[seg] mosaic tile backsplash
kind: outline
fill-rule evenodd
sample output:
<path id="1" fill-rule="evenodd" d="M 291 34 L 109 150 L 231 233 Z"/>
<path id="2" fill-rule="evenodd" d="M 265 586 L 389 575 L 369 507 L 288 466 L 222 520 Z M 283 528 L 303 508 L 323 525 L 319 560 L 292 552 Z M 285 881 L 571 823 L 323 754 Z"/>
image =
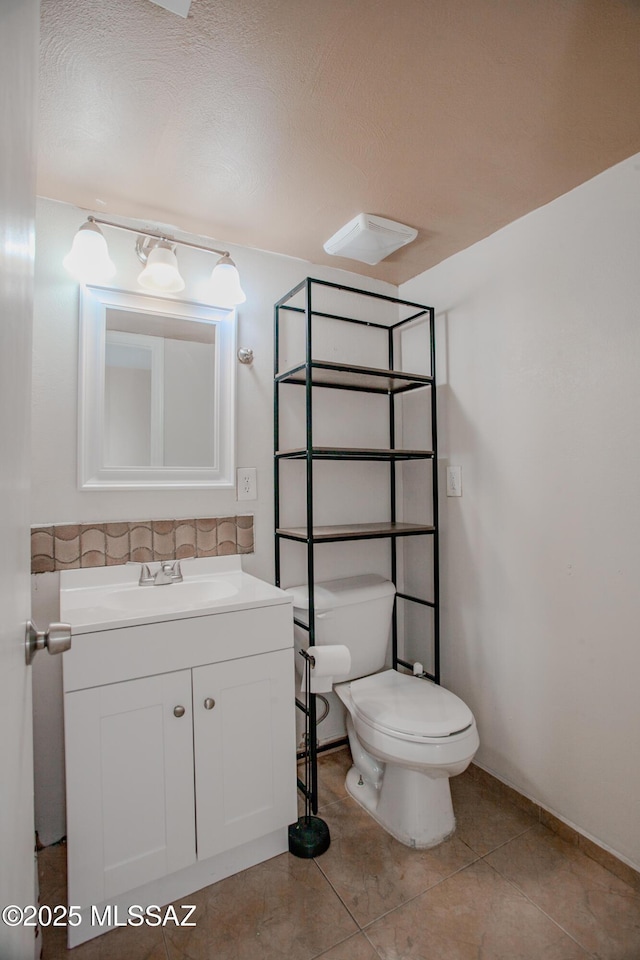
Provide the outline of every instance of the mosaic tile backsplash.
<path id="1" fill-rule="evenodd" d="M 253 516 L 232 516 L 234 517 L 71 524 L 31 527 L 31 572 L 35 574 L 70 569 L 122 564 L 128 561 L 143 562 L 252 553 L 254 549 Z"/>

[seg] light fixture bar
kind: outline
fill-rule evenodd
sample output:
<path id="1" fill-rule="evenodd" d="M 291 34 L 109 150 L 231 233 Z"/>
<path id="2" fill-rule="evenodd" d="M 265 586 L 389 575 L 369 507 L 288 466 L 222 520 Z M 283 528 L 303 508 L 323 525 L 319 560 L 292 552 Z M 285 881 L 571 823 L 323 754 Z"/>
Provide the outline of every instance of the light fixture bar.
<path id="1" fill-rule="evenodd" d="M 106 226 L 138 235 L 134 250 L 145 266 L 137 281 L 146 289 L 158 290 L 162 293 L 175 293 L 185 288 L 185 281 L 180 275 L 175 250 L 180 245 L 219 256 L 206 286 L 206 299 L 225 309 L 231 309 L 246 301 L 246 296 L 241 286 L 237 268 L 228 251 L 123 224 L 88 214 L 86 222 L 77 231 L 71 250 L 63 262 L 66 269 L 80 283 L 103 283 L 115 275 L 115 266 L 109 257 L 106 242 L 99 226 Z"/>
<path id="2" fill-rule="evenodd" d="M 89 215 L 86 220 L 97 224 L 108 226 L 151 238 L 160 241 L 164 241 L 205 251 L 228 257 L 230 256 L 230 251 L 213 248 L 181 239 L 177 239 L 166 234 L 159 234 L 138 228 L 131 227 L 104 219 Z"/>

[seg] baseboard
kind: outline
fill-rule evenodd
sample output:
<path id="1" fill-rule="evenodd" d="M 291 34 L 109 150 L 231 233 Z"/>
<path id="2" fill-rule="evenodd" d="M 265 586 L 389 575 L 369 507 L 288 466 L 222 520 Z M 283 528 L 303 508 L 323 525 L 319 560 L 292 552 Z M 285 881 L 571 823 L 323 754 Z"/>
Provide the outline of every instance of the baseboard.
<path id="1" fill-rule="evenodd" d="M 640 892 L 640 872 L 632 865 L 613 852 L 578 830 L 575 826 L 567 822 L 476 763 L 472 763 L 468 769 L 469 776 L 482 783 L 533 816 L 564 840 L 579 848 L 583 853 Z"/>

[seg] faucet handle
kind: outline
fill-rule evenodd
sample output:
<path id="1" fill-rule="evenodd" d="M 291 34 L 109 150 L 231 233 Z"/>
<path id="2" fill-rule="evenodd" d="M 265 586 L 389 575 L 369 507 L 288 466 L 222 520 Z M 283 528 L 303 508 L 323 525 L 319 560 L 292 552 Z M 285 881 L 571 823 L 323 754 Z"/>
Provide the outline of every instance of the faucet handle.
<path id="1" fill-rule="evenodd" d="M 153 577 L 151 574 L 150 569 L 147 563 L 135 561 L 127 561 L 125 565 L 134 565 L 140 567 L 139 585 L 143 585 L 153 583 Z"/>
<path id="2" fill-rule="evenodd" d="M 166 560 L 161 562 L 161 569 L 164 576 L 175 582 L 179 582 L 183 580 L 183 577 L 181 569 L 180 560 Z"/>

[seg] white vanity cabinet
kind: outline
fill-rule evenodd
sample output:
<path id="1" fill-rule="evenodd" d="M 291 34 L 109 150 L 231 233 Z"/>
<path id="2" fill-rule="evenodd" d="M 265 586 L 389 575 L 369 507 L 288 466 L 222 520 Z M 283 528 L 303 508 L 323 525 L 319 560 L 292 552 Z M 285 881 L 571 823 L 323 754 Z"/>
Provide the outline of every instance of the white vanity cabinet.
<path id="1" fill-rule="evenodd" d="M 68 866 L 70 903 L 95 904 L 193 863 L 196 859 L 191 670 L 174 672 L 71 692 L 65 695 L 65 745 L 67 776 Z M 174 715 L 180 705 L 185 715 Z"/>
<path id="2" fill-rule="evenodd" d="M 83 907 L 83 924 L 68 931 L 70 947 L 107 930 L 90 926 L 90 906 L 167 903 L 287 849 L 287 826 L 297 819 L 292 607 L 288 596 L 271 587 L 278 602 L 225 612 L 76 633 L 64 662 L 69 904 Z"/>
<path id="3" fill-rule="evenodd" d="M 297 813 L 291 810 L 290 797 L 296 794 L 292 779 L 295 775 L 295 753 L 291 753 L 291 685 L 292 651 L 287 650 L 196 668 L 192 672 L 193 688 L 195 774 L 195 807 L 197 811 L 197 856 L 204 859 L 272 832 L 282 824 L 282 810 L 287 811 L 287 825 L 297 819 Z"/>

